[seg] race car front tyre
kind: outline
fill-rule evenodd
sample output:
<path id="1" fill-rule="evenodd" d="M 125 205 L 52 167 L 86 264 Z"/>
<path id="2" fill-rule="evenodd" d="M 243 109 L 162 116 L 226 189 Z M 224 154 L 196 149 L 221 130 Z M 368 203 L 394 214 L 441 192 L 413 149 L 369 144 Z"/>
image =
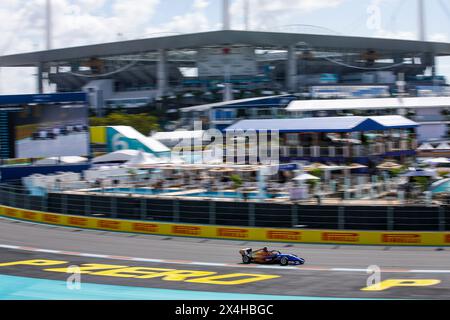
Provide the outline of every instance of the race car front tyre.
<path id="1" fill-rule="evenodd" d="M 245 255 L 243 256 L 242 257 L 242 262 L 245 264 L 250 264 L 251 262 L 251 260 L 249 256 Z"/>
<path id="2" fill-rule="evenodd" d="M 284 257 L 280 260 L 280 264 L 283 266 L 287 266 L 289 263 L 289 262 L 288 258 Z"/>

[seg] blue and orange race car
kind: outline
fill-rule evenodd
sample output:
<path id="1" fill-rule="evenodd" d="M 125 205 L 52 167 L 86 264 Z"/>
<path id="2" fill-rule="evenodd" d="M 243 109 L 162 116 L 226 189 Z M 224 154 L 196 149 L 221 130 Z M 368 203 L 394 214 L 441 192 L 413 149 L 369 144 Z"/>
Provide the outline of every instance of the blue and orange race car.
<path id="1" fill-rule="evenodd" d="M 291 265 L 302 265 L 305 263 L 305 259 L 304 259 L 292 254 L 284 254 L 279 251 L 275 250 L 269 251 L 266 247 L 261 249 L 254 251 L 250 248 L 241 249 L 239 252 L 242 257 L 242 262 L 245 264 L 255 263 L 264 264 L 279 264 L 283 266 Z"/>

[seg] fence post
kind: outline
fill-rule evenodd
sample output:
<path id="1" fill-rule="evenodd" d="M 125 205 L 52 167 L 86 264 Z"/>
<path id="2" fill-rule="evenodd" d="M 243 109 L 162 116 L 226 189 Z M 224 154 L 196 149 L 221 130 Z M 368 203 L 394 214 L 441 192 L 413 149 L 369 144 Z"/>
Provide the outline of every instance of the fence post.
<path id="1" fill-rule="evenodd" d="M 85 210 L 85 215 L 89 216 L 92 215 L 91 212 L 91 205 L 90 201 L 91 197 L 89 196 L 84 196 L 86 197 L 82 197 L 84 198 Z"/>
<path id="2" fill-rule="evenodd" d="M 173 201 L 173 221 L 177 223 L 180 221 L 179 204 L 179 199 L 178 201 L 177 199 Z"/>
<path id="3" fill-rule="evenodd" d="M 147 203 L 146 198 L 141 198 L 140 201 L 140 219 L 142 220 L 146 220 L 147 218 Z"/>
<path id="4" fill-rule="evenodd" d="M 0 184 L 0 204 L 4 205 L 5 192 L 3 188 L 3 186 L 4 185 Z"/>
<path id="5" fill-rule="evenodd" d="M 15 195 L 15 190 L 13 190 L 11 194 L 11 207 L 16 207 L 15 198 L 16 198 Z"/>
<path id="6" fill-rule="evenodd" d="M 446 229 L 445 212 L 445 208 L 443 206 L 439 206 L 438 211 L 439 209 L 439 231 L 445 231 Z"/>
<path id="7" fill-rule="evenodd" d="M 248 206 L 249 212 L 248 210 L 249 218 L 249 226 L 254 227 L 255 225 L 255 208 L 254 203 L 249 203 L 249 208 Z"/>
<path id="8" fill-rule="evenodd" d="M 113 218 L 117 218 L 118 213 L 117 212 L 117 198 L 115 197 L 111 197 L 110 200 L 110 207 L 111 217 Z"/>
<path id="9" fill-rule="evenodd" d="M 345 208 L 343 207 L 339 207 L 338 210 L 338 226 L 339 230 L 345 230 Z"/>
<path id="10" fill-rule="evenodd" d="M 291 222 L 293 227 L 298 225 L 299 224 L 298 209 L 298 204 L 294 203 L 291 207 Z"/>
<path id="11" fill-rule="evenodd" d="M 394 229 L 394 214 L 393 209 L 392 207 L 388 207 L 387 210 L 387 227 L 388 231 L 393 231 Z"/>
<path id="12" fill-rule="evenodd" d="M 61 194 L 61 204 L 62 210 L 61 210 L 63 214 L 67 214 L 67 195 L 65 194 Z"/>
<path id="13" fill-rule="evenodd" d="M 216 203 L 213 201 L 209 201 L 209 224 L 214 225 L 216 224 Z"/>
<path id="14" fill-rule="evenodd" d="M 30 207 L 31 201 L 30 196 L 26 193 L 24 193 L 24 201 L 23 206 L 24 204 L 23 208 L 29 210 L 31 209 L 31 205 Z"/>
<path id="15" fill-rule="evenodd" d="M 41 201 L 41 211 L 43 212 L 47 212 L 48 210 L 48 195 L 46 192 L 45 195 L 42 196 Z"/>

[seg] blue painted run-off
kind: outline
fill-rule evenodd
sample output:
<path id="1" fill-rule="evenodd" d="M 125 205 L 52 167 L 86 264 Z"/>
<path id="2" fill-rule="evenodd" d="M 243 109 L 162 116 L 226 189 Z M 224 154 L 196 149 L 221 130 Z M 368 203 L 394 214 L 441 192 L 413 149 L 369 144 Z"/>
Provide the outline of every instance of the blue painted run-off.
<path id="1" fill-rule="evenodd" d="M 123 286 L 110 285 L 86 283 L 81 283 L 81 290 L 72 290 L 68 289 L 66 282 L 62 281 L 0 275 L 0 300 L 333 300 L 333 298 L 322 298 L 295 296 L 263 295 L 253 294 L 224 293 L 214 292 L 189 291 Z"/>

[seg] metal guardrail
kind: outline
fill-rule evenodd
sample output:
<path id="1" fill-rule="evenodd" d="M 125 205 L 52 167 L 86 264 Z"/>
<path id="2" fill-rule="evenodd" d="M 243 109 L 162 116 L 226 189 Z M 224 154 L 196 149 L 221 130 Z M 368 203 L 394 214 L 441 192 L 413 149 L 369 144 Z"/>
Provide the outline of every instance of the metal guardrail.
<path id="1" fill-rule="evenodd" d="M 399 206 L 378 206 L 306 205 L 291 203 L 266 203 L 204 199 L 196 199 L 162 198 L 134 194 L 100 194 L 64 193 L 56 192 L 50 193 L 45 196 L 31 196 L 23 187 L 3 184 L 0 188 L 0 204 L 21 209 L 84 216 L 105 217 L 148 221 L 205 224 L 212 224 L 237 226 L 290 228 L 323 229 L 348 230 L 422 231 L 450 231 L 450 207 L 444 206 L 425 206 L 421 205 Z"/>

